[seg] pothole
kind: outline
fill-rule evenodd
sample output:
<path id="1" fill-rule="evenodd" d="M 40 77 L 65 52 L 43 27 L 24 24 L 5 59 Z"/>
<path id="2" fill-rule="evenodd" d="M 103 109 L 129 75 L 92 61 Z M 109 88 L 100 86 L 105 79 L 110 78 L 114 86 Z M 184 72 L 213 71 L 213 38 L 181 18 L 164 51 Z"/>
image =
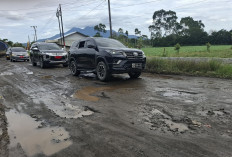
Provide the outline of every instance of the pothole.
<path id="1" fill-rule="evenodd" d="M 20 113 L 14 110 L 9 110 L 11 111 L 6 112 L 6 114 L 8 122 L 8 132 L 10 136 L 10 148 L 18 147 L 17 146 L 19 143 L 23 149 L 28 156 L 33 156 L 37 154 L 44 154 L 47 156 L 51 155 L 64 149 L 72 145 L 72 141 L 70 140 L 70 136 L 68 132 L 62 127 L 46 127 L 40 128 L 38 127 L 42 124 L 26 114 Z"/>
<path id="2" fill-rule="evenodd" d="M 173 132 L 174 133 L 176 132 L 183 133 L 189 130 L 188 125 L 184 124 L 185 123 L 174 122 L 171 116 L 168 115 L 164 113 L 157 109 L 152 109 L 150 112 L 143 115 L 143 119 L 145 120 L 145 124 L 146 124 L 150 125 L 150 129 L 152 130 L 169 131 Z"/>

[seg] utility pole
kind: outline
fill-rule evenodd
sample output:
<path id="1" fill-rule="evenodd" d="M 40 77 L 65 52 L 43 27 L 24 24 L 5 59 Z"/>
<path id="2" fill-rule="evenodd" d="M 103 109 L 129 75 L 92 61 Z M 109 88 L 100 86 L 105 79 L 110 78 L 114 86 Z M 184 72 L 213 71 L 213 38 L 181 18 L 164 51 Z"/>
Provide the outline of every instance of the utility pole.
<path id="1" fill-rule="evenodd" d="M 34 38 L 35 43 L 37 41 L 37 37 L 36 30 L 37 26 L 32 26 L 30 27 L 34 28 L 35 33 Z"/>
<path id="2" fill-rule="evenodd" d="M 111 15 L 110 2 L 110 0 L 108 0 L 108 7 L 109 13 L 109 17 L 110 31 L 110 38 L 112 38 L 112 28 Z"/>
<path id="3" fill-rule="evenodd" d="M 61 23 L 62 29 L 63 41 L 64 47 L 65 49 L 65 40 L 64 35 L 63 24 L 62 15 L 61 4 L 59 4 L 59 11 L 61 19 Z"/>
<path id="4" fill-rule="evenodd" d="M 58 8 L 56 14 L 56 15 L 58 19 L 59 27 L 60 34 L 61 44 L 62 46 L 62 40 L 63 42 L 62 38 L 62 34 L 60 24 L 60 18 L 59 20 L 60 13 Z"/>

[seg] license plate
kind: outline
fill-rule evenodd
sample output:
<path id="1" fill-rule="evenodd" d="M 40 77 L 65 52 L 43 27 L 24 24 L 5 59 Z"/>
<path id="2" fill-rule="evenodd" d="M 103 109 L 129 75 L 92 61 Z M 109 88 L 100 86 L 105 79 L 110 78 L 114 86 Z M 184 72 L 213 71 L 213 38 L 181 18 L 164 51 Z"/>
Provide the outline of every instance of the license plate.
<path id="1" fill-rule="evenodd" d="M 61 59 L 63 57 L 61 56 L 55 56 L 55 59 Z"/>
<path id="2" fill-rule="evenodd" d="M 132 68 L 142 69 L 142 63 L 132 63 Z"/>
<path id="3" fill-rule="evenodd" d="M 20 56 L 20 58 L 24 58 L 24 56 Z"/>

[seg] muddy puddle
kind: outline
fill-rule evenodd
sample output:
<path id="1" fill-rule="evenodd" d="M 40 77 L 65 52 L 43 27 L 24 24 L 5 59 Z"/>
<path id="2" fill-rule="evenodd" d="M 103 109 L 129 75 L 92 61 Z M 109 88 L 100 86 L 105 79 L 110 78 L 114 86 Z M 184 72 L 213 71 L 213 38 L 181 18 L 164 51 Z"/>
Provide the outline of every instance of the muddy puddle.
<path id="1" fill-rule="evenodd" d="M 111 90 L 114 88 L 110 87 L 86 87 L 76 92 L 73 96 L 75 98 L 77 98 L 83 100 L 96 102 L 99 101 L 100 97 L 95 96 L 91 95 L 94 94 L 98 92 L 107 90 Z"/>
<path id="2" fill-rule="evenodd" d="M 92 86 L 86 87 L 83 88 L 75 92 L 72 96 L 72 97 L 83 100 L 88 101 L 96 102 L 100 100 L 102 98 L 110 98 L 109 95 L 108 97 L 104 91 L 108 91 L 110 92 L 121 89 L 120 90 L 120 93 L 127 94 L 129 90 L 130 91 L 140 87 L 141 86 L 132 82 L 128 83 L 127 85 L 127 83 L 116 85 L 109 85 L 97 87 Z"/>
<path id="3" fill-rule="evenodd" d="M 10 136 L 10 149 L 16 148 L 19 143 L 27 156 L 33 156 L 39 154 L 43 154 L 47 156 L 51 155 L 64 149 L 72 145 L 72 141 L 70 140 L 70 136 L 69 134 L 64 128 L 60 127 L 50 127 L 48 126 L 41 128 L 38 127 L 41 125 L 41 122 L 37 121 L 26 114 L 20 113 L 14 110 L 9 110 L 11 111 L 6 112 L 6 114 L 8 122 L 8 133 Z M 14 154 L 9 155 L 14 157 Z"/>

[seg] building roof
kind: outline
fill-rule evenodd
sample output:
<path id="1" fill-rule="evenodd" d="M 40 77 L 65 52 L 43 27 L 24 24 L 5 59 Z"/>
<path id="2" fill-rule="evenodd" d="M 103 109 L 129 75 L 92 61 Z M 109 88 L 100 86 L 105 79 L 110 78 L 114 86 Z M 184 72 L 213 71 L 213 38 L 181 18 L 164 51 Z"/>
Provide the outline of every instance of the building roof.
<path id="1" fill-rule="evenodd" d="M 88 37 L 88 36 L 83 34 L 79 32 L 72 32 L 63 36 L 66 37 L 67 37 L 76 33 L 86 37 Z M 58 40 L 62 38 L 60 37 L 59 37 L 53 40 Z"/>

